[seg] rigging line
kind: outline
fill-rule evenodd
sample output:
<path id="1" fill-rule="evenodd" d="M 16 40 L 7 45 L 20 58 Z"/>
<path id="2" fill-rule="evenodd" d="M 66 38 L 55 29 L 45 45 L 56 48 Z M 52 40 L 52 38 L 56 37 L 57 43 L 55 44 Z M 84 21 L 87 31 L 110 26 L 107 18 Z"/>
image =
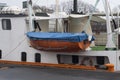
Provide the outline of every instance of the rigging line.
<path id="1" fill-rule="evenodd" d="M 45 1 L 47 1 L 45 6 L 46 6 L 47 9 L 48 5 L 48 0 Z"/>
<path id="2" fill-rule="evenodd" d="M 118 26 L 117 33 L 119 36 L 120 32 L 120 17 L 119 19 L 120 15 L 120 8 L 118 6 L 118 11 L 117 15 L 118 21 Z"/>
<path id="3" fill-rule="evenodd" d="M 104 0 L 102 0 L 104 8 L 105 11 L 105 4 Z"/>
<path id="4" fill-rule="evenodd" d="M 120 11 L 119 13 L 120 10 L 118 6 L 117 12 L 118 10 L 117 14 L 118 22 L 118 30 L 120 26 L 120 25 L 119 22 L 120 22 L 119 19 L 120 21 L 119 17 Z"/>
<path id="5" fill-rule="evenodd" d="M 112 17 L 113 20 L 113 14 L 111 10 L 110 4 L 108 2 L 108 7 L 110 11 L 110 14 Z"/>
<path id="6" fill-rule="evenodd" d="M 97 0 L 95 4 L 94 10 L 93 11 L 89 16 L 89 18 L 86 24 L 83 29 L 83 31 L 86 31 L 87 28 L 89 23 L 90 23 L 91 18 L 92 20 L 93 13 L 95 10 L 100 0 Z"/>
<path id="7" fill-rule="evenodd" d="M 2 57 L 4 58 L 8 56 L 9 55 L 19 47 L 26 39 L 26 37 L 24 37 L 24 39 L 18 43 L 18 45 L 8 53 L 4 56 Z"/>
<path id="8" fill-rule="evenodd" d="M 32 4 L 36 4 L 39 0 L 37 0 Z"/>
<path id="9" fill-rule="evenodd" d="M 110 11 L 110 13 L 113 19 L 113 16 L 114 18 L 112 11 L 110 10 L 112 10 L 110 6 L 110 2 L 108 2 L 108 7 Z"/>

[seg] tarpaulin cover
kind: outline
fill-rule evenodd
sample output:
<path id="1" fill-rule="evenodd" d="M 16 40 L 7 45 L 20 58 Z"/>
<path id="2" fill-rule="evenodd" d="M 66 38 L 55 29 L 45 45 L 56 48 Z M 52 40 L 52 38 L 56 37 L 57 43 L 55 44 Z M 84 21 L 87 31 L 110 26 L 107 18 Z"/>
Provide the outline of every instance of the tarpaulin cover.
<path id="1" fill-rule="evenodd" d="M 85 33 L 65 33 L 53 32 L 55 33 L 51 32 L 28 32 L 27 35 L 30 39 L 35 40 L 53 40 L 62 41 L 75 42 L 80 42 L 84 40 L 87 40 L 88 39 L 88 35 Z M 94 37 L 93 37 L 91 41 L 94 40 Z"/>

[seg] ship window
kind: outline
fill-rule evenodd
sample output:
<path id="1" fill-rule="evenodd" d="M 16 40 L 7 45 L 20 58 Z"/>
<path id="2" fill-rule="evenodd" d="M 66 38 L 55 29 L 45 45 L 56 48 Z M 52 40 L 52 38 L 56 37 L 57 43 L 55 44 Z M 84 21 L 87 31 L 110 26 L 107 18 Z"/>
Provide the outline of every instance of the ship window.
<path id="1" fill-rule="evenodd" d="M 120 49 L 120 33 L 118 36 L 118 49 Z"/>
<path id="2" fill-rule="evenodd" d="M 57 57 L 58 62 L 60 65 L 61 61 L 61 55 L 58 54 Z"/>
<path id="3" fill-rule="evenodd" d="M 100 65 L 104 65 L 105 61 L 105 57 L 103 56 L 97 56 L 97 64 Z"/>
<path id="4" fill-rule="evenodd" d="M 78 64 L 79 62 L 79 56 L 73 55 L 72 58 L 72 63 L 74 64 Z"/>
<path id="5" fill-rule="evenodd" d="M 64 32 L 68 32 L 69 30 L 69 25 L 67 24 L 69 24 L 68 20 L 65 20 L 64 23 Z"/>
<path id="6" fill-rule="evenodd" d="M 119 64 L 120 62 L 120 55 L 119 57 Z"/>
<path id="7" fill-rule="evenodd" d="M 35 62 L 41 62 L 41 54 L 39 53 L 35 53 Z"/>
<path id="8" fill-rule="evenodd" d="M 23 8 L 27 8 L 27 1 L 24 1 L 23 4 Z"/>
<path id="9" fill-rule="evenodd" d="M 27 53 L 26 52 L 22 52 L 21 55 L 21 61 L 26 61 L 27 59 Z"/>
<path id="10" fill-rule="evenodd" d="M 2 29 L 5 30 L 11 30 L 11 23 L 10 19 L 2 19 Z"/>
<path id="11" fill-rule="evenodd" d="M 0 60 L 2 57 L 2 50 L 0 50 Z"/>

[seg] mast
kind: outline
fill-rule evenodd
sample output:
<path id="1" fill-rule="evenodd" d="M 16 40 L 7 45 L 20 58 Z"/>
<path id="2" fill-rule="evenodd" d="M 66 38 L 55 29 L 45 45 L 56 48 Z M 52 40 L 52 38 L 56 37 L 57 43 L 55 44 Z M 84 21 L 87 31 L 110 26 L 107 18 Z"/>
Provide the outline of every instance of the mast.
<path id="1" fill-rule="evenodd" d="M 28 10 L 29 19 L 29 23 L 30 31 L 34 31 L 33 23 L 32 10 L 32 0 L 27 0 Z"/>
<path id="2" fill-rule="evenodd" d="M 74 12 L 77 13 L 77 9 L 78 11 L 77 6 L 77 0 L 74 0 L 74 5 L 73 9 L 74 7 Z"/>
<path id="3" fill-rule="evenodd" d="M 72 13 L 74 14 L 78 14 L 78 13 L 77 9 L 78 11 L 77 5 L 77 0 L 74 0 L 73 3 L 73 9 Z"/>
<path id="4" fill-rule="evenodd" d="M 113 36 L 111 27 L 110 18 L 109 14 L 110 15 L 109 9 L 108 0 L 104 0 L 105 2 L 105 8 L 106 16 L 107 22 L 106 20 L 107 28 L 107 39 L 106 50 L 113 49 L 117 48 L 116 47 L 113 41 Z"/>
<path id="5" fill-rule="evenodd" d="M 59 6 L 58 5 L 59 1 L 57 0 L 56 1 L 56 9 L 55 14 L 57 18 L 58 16 L 58 8 Z M 55 27 L 56 33 L 58 30 L 58 19 L 56 19 L 56 21 L 55 25 L 56 23 Z"/>

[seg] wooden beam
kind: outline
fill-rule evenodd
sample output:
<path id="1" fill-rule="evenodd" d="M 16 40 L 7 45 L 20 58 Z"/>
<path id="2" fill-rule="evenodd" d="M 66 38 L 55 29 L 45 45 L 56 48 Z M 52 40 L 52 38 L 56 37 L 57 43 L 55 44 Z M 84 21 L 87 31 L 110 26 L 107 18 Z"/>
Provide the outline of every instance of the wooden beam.
<path id="1" fill-rule="evenodd" d="M 10 64 L 17 65 L 15 64 L 20 65 L 34 66 L 38 66 L 47 67 L 51 67 L 64 68 L 78 69 L 91 70 L 95 70 L 97 69 L 93 66 L 88 66 L 78 65 L 64 64 L 57 64 L 45 63 L 31 62 L 26 62 L 14 61 L 0 60 L 0 64 Z"/>

